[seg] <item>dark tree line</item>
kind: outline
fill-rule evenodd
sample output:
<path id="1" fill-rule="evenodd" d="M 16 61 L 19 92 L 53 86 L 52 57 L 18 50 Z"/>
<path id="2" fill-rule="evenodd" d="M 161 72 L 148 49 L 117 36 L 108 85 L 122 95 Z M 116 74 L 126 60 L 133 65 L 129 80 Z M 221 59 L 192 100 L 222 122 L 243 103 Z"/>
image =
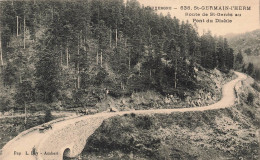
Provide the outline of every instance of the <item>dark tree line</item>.
<path id="1" fill-rule="evenodd" d="M 62 91 L 80 92 L 88 90 L 92 87 L 105 87 L 111 90 L 113 94 L 154 89 L 164 92 L 170 89 L 176 90 L 185 88 L 193 89 L 196 85 L 196 77 L 195 66 L 201 66 L 208 69 L 218 68 L 223 71 L 227 71 L 233 68 L 234 58 L 233 51 L 228 45 L 227 40 L 221 37 L 213 37 L 209 31 L 200 37 L 196 28 L 188 22 L 181 22 L 175 17 L 159 15 L 148 9 L 141 8 L 137 1 L 129 0 L 125 3 L 121 0 L 92 0 L 88 1 L 23 1 L 12 1 L 1 2 L 1 50 L 2 64 L 3 68 L 2 75 L 5 84 L 11 86 L 26 81 L 30 81 L 35 93 L 34 99 L 50 103 L 57 100 L 65 100 Z M 13 63 L 18 54 L 25 59 L 22 63 Z M 26 73 L 30 68 L 32 74 Z M 16 46 L 11 44 L 16 42 Z"/>

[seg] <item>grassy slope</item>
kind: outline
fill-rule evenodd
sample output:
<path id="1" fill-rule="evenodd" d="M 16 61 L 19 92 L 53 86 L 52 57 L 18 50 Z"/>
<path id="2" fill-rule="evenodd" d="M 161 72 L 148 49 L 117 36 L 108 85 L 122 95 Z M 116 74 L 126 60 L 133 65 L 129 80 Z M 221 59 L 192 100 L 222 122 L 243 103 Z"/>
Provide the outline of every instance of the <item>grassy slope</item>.
<path id="1" fill-rule="evenodd" d="M 84 159 L 237 159 L 241 158 L 248 159 L 260 159 L 259 152 L 260 148 L 257 138 L 256 130 L 260 128 L 260 103 L 259 93 L 255 90 L 246 82 L 242 87 L 240 94 L 242 104 L 235 107 L 213 111 L 180 113 L 174 113 L 170 115 L 161 115 L 145 116 L 127 115 L 123 117 L 116 117 L 105 121 L 99 129 L 89 139 L 82 155 Z M 255 101 L 253 105 L 249 105 L 245 103 L 248 92 L 253 92 L 255 96 Z"/>

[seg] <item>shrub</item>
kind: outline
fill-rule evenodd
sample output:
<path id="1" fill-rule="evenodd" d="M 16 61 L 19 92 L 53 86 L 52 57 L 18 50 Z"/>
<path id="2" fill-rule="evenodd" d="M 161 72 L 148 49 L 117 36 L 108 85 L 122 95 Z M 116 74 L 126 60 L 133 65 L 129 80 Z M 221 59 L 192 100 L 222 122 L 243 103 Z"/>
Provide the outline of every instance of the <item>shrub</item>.
<path id="1" fill-rule="evenodd" d="M 254 96 L 253 93 L 250 92 L 248 95 L 247 100 L 248 105 L 249 104 L 253 104 L 254 100 Z"/>
<path id="2" fill-rule="evenodd" d="M 132 116 L 130 117 L 135 117 L 137 115 L 134 113 L 129 114 Z"/>
<path id="3" fill-rule="evenodd" d="M 95 77 L 94 83 L 98 86 L 99 86 L 104 82 L 108 75 L 109 74 L 105 71 L 107 70 L 104 70 L 102 67 Z"/>
<path id="4" fill-rule="evenodd" d="M 253 88 L 259 92 L 260 92 L 260 87 L 255 81 L 252 85 Z"/>
<path id="5" fill-rule="evenodd" d="M 4 112 L 9 110 L 9 107 L 8 107 L 11 103 L 9 99 L 6 97 L 0 97 L 0 112 Z"/>
<path id="6" fill-rule="evenodd" d="M 45 107 L 46 109 L 46 105 L 41 103 L 33 103 L 35 104 L 31 104 L 30 107 L 31 108 L 27 108 L 33 113 L 44 110 Z"/>
<path id="7" fill-rule="evenodd" d="M 128 87 L 129 91 L 133 92 L 136 91 L 138 92 L 147 90 L 149 85 L 150 84 L 148 84 L 150 80 L 147 79 L 149 78 L 137 75 L 132 75 L 128 80 Z"/>
<path id="8" fill-rule="evenodd" d="M 152 118 L 148 116 L 141 116 L 136 118 L 137 122 L 136 123 L 136 127 L 139 128 L 149 130 L 153 124 Z"/>
<path id="9" fill-rule="evenodd" d="M 45 118 L 44 116 L 45 122 L 45 123 L 51 121 L 53 118 L 51 112 L 50 108 L 49 110 L 48 108 L 45 112 Z"/>

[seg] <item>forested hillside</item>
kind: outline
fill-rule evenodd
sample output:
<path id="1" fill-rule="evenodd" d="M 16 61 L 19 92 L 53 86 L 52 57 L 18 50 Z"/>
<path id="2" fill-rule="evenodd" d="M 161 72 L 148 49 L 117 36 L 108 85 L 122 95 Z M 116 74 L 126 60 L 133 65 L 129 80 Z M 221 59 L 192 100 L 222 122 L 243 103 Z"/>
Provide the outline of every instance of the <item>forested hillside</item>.
<path id="1" fill-rule="evenodd" d="M 238 52 L 240 50 L 242 50 L 246 55 L 251 56 L 259 56 L 260 54 L 260 44 L 259 46 L 260 38 L 260 30 L 256 30 L 254 31 L 245 33 L 236 35 L 229 35 L 225 36 L 229 39 L 230 43 L 230 45 Z"/>
<path id="2" fill-rule="evenodd" d="M 1 86 L 0 105 L 1 111 L 16 110 L 22 109 L 26 106 L 33 110 L 43 109 L 47 106 L 64 109 L 69 108 L 92 106 L 109 96 L 117 98 L 123 96 L 128 96 L 135 92 L 153 90 L 163 95 L 177 93 L 184 90 L 194 90 L 202 87 L 197 83 L 196 70 L 212 69 L 216 68 L 225 72 L 233 68 L 234 51 L 229 46 L 227 40 L 222 37 L 215 37 L 209 32 L 201 36 L 198 35 L 197 28 L 188 22 L 181 22 L 176 17 L 159 15 L 151 10 L 142 8 L 136 0 L 130 0 L 125 3 L 121 0 L 85 0 L 83 1 L 1 1 L 1 42 L 0 62 L 1 68 Z"/>
<path id="3" fill-rule="evenodd" d="M 235 69 L 242 69 L 242 71 L 250 75 L 255 78 L 255 79 L 260 80 L 260 51 L 260 44 L 259 46 L 260 38 L 260 30 L 255 30 L 255 31 L 243 33 L 243 34 L 232 35 L 228 35 L 224 36 L 227 37 L 230 43 L 231 48 L 233 48 L 237 54 L 235 60 L 236 58 L 235 66 L 234 64 Z"/>

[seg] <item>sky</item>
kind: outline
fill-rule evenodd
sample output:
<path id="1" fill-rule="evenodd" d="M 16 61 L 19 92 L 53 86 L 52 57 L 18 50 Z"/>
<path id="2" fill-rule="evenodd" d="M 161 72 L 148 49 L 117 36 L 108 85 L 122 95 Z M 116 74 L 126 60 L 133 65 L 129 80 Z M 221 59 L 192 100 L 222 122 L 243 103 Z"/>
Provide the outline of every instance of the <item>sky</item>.
<path id="1" fill-rule="evenodd" d="M 205 31 L 209 30 L 215 35 L 224 35 L 234 33 L 234 34 L 247 32 L 255 30 L 260 28 L 259 13 L 260 15 L 259 8 L 260 8 L 259 3 L 260 0 L 138 0 L 141 5 L 153 7 L 172 7 L 172 9 L 163 11 L 156 10 L 157 14 L 162 13 L 166 16 L 169 12 L 173 18 L 174 16 L 181 20 L 188 21 L 193 24 L 193 19 L 199 20 L 204 19 L 204 22 L 197 21 L 196 25 L 198 26 L 198 30 L 201 35 Z M 242 10 L 238 11 L 232 10 L 194 10 L 194 5 L 199 7 L 204 6 L 247 6 L 251 7 L 251 10 Z M 202 16 L 203 12 L 208 14 L 213 13 L 217 15 L 218 13 L 223 14 L 231 14 L 234 16 Z M 216 23 L 214 19 L 227 19 L 232 20 L 232 23 Z M 190 6 L 191 10 L 181 10 L 181 6 Z M 185 16 L 185 13 L 192 14 L 200 14 L 200 16 Z M 213 23 L 206 23 L 207 19 L 213 20 Z M 235 16 L 235 14 L 241 14 L 241 16 Z"/>

